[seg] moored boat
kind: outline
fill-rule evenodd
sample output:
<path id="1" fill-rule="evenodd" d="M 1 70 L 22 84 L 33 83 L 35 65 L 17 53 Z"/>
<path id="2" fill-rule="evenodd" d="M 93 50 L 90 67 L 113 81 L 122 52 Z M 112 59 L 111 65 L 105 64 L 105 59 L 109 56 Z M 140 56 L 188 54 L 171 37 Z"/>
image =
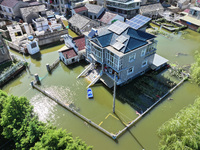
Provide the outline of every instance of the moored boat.
<path id="1" fill-rule="evenodd" d="M 87 91 L 87 97 L 89 98 L 93 98 L 93 93 L 91 88 L 88 88 Z"/>

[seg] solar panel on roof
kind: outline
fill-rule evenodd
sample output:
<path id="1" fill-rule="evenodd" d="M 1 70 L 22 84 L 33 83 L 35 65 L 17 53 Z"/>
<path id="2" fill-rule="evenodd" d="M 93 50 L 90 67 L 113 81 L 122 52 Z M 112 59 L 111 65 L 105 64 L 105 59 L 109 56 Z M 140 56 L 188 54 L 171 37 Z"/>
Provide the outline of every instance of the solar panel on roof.
<path id="1" fill-rule="evenodd" d="M 131 27 L 137 30 L 138 29 L 148 22 L 149 21 L 152 19 L 141 15 L 138 15 L 136 16 L 131 19 L 126 21 L 127 24 Z"/>
<path id="2" fill-rule="evenodd" d="M 125 45 L 119 42 L 117 42 L 112 45 L 115 49 L 119 50 L 123 48 L 124 46 Z"/>
<path id="3" fill-rule="evenodd" d="M 109 29 L 107 30 L 110 30 L 115 33 L 118 34 L 120 34 L 129 27 L 129 25 L 123 22 L 117 21 L 115 22 L 107 28 Z"/>
<path id="4" fill-rule="evenodd" d="M 115 40 L 121 43 L 124 43 L 128 38 L 122 35 L 121 35 Z"/>

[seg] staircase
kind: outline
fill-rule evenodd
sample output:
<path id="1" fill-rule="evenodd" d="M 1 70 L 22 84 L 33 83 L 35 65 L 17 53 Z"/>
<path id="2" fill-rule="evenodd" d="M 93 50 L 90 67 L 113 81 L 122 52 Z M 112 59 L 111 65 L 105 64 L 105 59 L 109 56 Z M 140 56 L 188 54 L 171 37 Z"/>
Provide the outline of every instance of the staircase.
<path id="1" fill-rule="evenodd" d="M 86 87 L 88 88 L 93 85 L 100 79 L 103 74 L 102 70 L 99 75 Z"/>
<path id="2" fill-rule="evenodd" d="M 85 75 L 93 66 L 92 62 L 86 69 L 85 68 L 83 72 L 82 70 L 82 73 L 76 78 L 80 78 L 80 77 Z"/>

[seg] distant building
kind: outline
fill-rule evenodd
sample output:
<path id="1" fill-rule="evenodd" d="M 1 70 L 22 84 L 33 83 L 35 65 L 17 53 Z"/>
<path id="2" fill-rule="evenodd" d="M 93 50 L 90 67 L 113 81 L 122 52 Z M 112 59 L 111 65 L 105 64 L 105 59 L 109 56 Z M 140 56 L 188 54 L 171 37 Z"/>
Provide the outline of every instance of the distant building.
<path id="1" fill-rule="evenodd" d="M 56 22 L 58 21 L 54 18 L 52 18 L 48 20 L 46 18 L 42 17 L 38 18 L 34 20 L 32 20 L 35 27 L 36 31 L 41 32 L 51 31 L 52 33 L 54 30 L 58 30 L 57 31 L 62 29 L 62 25 Z M 36 33 L 37 35 L 37 32 Z"/>
<path id="2" fill-rule="evenodd" d="M 38 5 L 33 5 L 20 8 L 20 11 L 22 15 L 22 17 L 24 21 L 24 22 L 31 23 L 32 23 L 32 19 L 40 18 L 39 17 L 39 16 L 48 18 L 50 17 L 54 17 L 53 11 L 51 15 L 50 12 L 51 11 L 47 11 L 44 4 L 36 4 Z"/>
<path id="3" fill-rule="evenodd" d="M 89 17 L 91 19 L 96 19 L 98 18 L 104 13 L 105 9 L 101 6 L 87 3 L 85 5 L 76 7 L 74 8 L 72 8 L 72 15 L 77 14 L 83 15 Z"/>
<path id="4" fill-rule="evenodd" d="M 28 2 L 24 2 L 19 0 L 2 0 L 0 3 L 0 13 L 1 17 L 2 17 L 13 20 L 21 18 L 20 8 L 26 6 L 30 5 L 29 4 Z"/>
<path id="5" fill-rule="evenodd" d="M 63 15 L 67 15 L 65 14 L 69 13 L 69 8 L 68 3 L 69 5 L 69 0 L 41 0 L 39 1 L 46 5 L 48 9 L 52 9 L 53 11 L 58 12 Z"/>
<path id="6" fill-rule="evenodd" d="M 104 7 L 97 5 L 86 3 L 85 7 L 88 9 L 88 17 L 91 19 L 97 19 L 104 11 Z"/>
<path id="7" fill-rule="evenodd" d="M 124 17 L 119 15 L 115 13 L 108 12 L 104 12 L 99 18 L 100 21 L 106 24 L 110 24 L 118 20 L 122 21 L 123 23 L 125 19 Z"/>
<path id="8" fill-rule="evenodd" d="M 0 33 L 0 65 L 8 61 L 11 61 L 11 59 L 9 51 L 5 43 L 4 42 L 4 41 L 2 37 Z"/>
<path id="9" fill-rule="evenodd" d="M 155 18 L 163 16 L 164 10 L 163 6 L 159 3 L 153 3 L 155 4 L 150 4 L 142 5 L 140 8 L 139 13 L 144 16 L 150 17 L 151 18 Z"/>
<path id="10" fill-rule="evenodd" d="M 69 24 L 69 28 L 75 32 L 76 34 L 81 35 L 82 35 L 83 32 L 89 31 L 93 28 L 96 28 L 100 26 L 105 25 L 105 24 L 100 22 L 100 21 L 93 20 L 85 16 L 77 14 L 74 15 L 70 18 L 68 22 Z"/>
<path id="11" fill-rule="evenodd" d="M 137 14 L 139 13 L 140 6 L 141 4 L 141 0 L 133 0 L 135 1 L 129 0 L 106 0 L 106 5 L 107 9 L 109 9 L 111 11 L 115 12 L 124 17 L 128 19 L 132 18 L 133 17 Z"/>
<path id="12" fill-rule="evenodd" d="M 88 16 L 88 9 L 84 6 L 78 6 L 80 7 L 72 8 L 71 12 L 72 10 L 72 15 L 76 14 L 85 15 L 83 16 Z"/>
<path id="13" fill-rule="evenodd" d="M 65 47 L 58 51 L 59 53 L 59 58 L 65 65 L 69 65 L 73 63 L 77 62 L 82 59 L 84 58 L 85 52 L 85 40 L 84 36 L 80 36 L 75 38 L 73 38 L 68 35 L 65 35 L 61 37 L 65 38 L 64 39 L 66 47 Z"/>
<path id="14" fill-rule="evenodd" d="M 197 30 L 200 26 L 200 8 L 198 7 L 191 7 L 189 11 L 188 15 L 186 15 L 180 18 L 180 22 L 184 25 L 189 26 L 187 27 L 193 30 Z"/>
<path id="15" fill-rule="evenodd" d="M 128 24 L 118 21 L 109 26 L 104 27 L 94 30 L 94 29 L 89 33 L 85 33 L 86 47 L 86 58 L 89 62 L 93 64 L 97 64 L 101 68 L 101 72 L 100 77 L 102 74 L 109 77 L 113 84 L 114 77 L 114 73 L 117 72 L 117 77 L 116 81 L 117 85 L 124 84 L 129 80 L 134 78 L 144 73 L 148 70 L 152 69 L 156 69 L 166 64 L 167 60 L 160 56 L 156 55 L 156 51 L 157 41 L 155 40 L 155 36 L 145 32 L 131 28 Z"/>
<path id="16" fill-rule="evenodd" d="M 200 0 L 196 0 L 196 6 L 199 7 L 200 7 Z"/>

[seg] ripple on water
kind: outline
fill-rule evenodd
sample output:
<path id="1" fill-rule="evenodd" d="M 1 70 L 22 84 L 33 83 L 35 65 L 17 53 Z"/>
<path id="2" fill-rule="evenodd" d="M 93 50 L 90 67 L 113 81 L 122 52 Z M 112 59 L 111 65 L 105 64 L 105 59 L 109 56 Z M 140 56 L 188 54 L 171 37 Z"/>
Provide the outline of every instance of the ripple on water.
<path id="1" fill-rule="evenodd" d="M 38 115 L 40 120 L 46 122 L 49 120 L 52 122 L 52 121 L 57 119 L 55 117 L 55 113 L 57 110 L 57 106 L 56 108 L 57 103 L 53 101 L 49 98 L 40 93 L 36 95 L 31 99 L 31 102 L 34 107 L 34 113 L 35 111 Z M 73 106 L 75 110 L 79 108 L 76 108 L 74 103 L 73 98 L 75 94 L 75 92 L 70 90 L 70 89 L 63 86 L 51 86 L 47 87 L 48 86 L 41 88 L 43 89 L 49 93 L 52 96 L 58 99 L 67 104 L 71 104 L 72 108 Z M 57 115 L 56 117 L 58 117 Z"/>

